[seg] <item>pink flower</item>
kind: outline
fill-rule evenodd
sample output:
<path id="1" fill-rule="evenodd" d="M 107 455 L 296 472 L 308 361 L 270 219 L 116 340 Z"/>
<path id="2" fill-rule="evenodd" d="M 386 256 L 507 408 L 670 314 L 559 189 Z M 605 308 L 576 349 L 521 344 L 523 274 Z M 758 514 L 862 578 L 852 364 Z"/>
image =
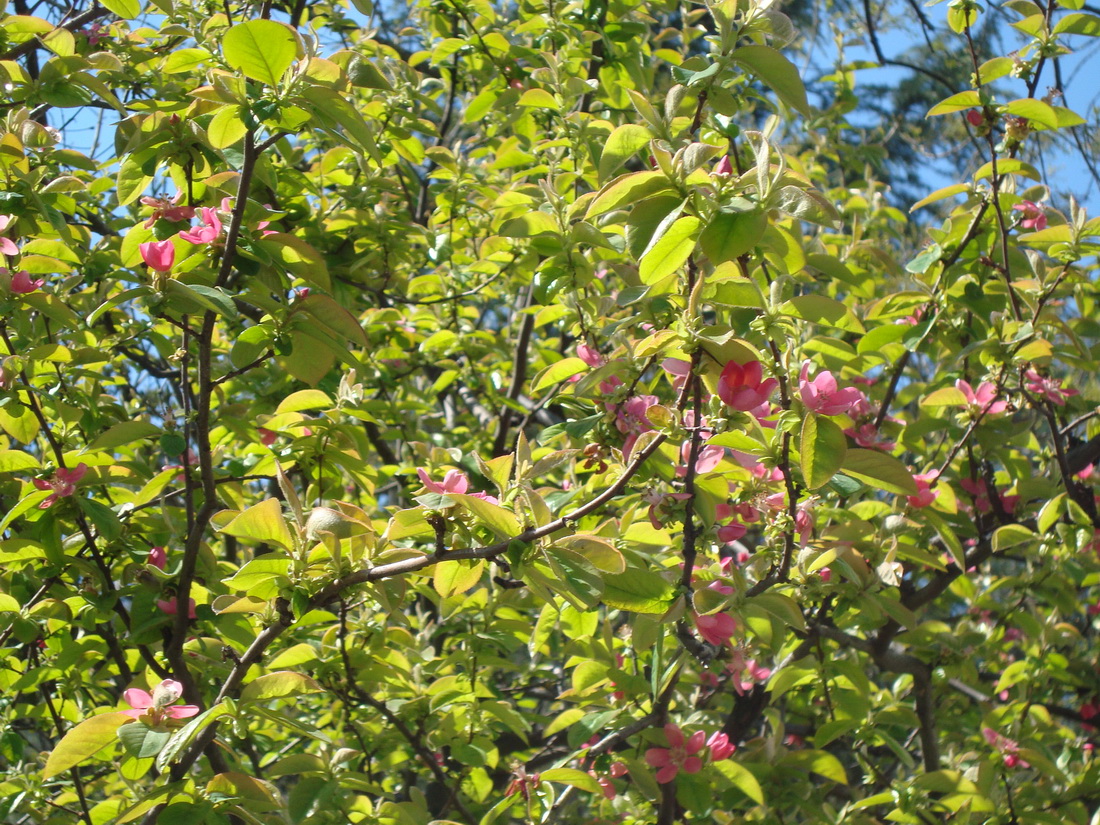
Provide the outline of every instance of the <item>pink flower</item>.
<path id="1" fill-rule="evenodd" d="M 122 712 L 135 719 L 142 719 L 154 726 L 168 719 L 182 719 L 197 715 L 200 709 L 196 706 L 188 705 L 171 706 L 182 696 L 183 687 L 180 682 L 169 679 L 163 681 L 154 688 L 152 695 L 144 690 L 134 688 L 126 690 L 123 695 L 124 700 L 134 709 Z"/>
<path id="2" fill-rule="evenodd" d="M 1055 405 L 1064 406 L 1067 397 L 1078 394 L 1078 390 L 1062 388 L 1060 380 L 1040 375 L 1032 368 L 1025 372 L 1026 389 L 1033 394 L 1042 396 Z"/>
<path id="3" fill-rule="evenodd" d="M 680 359 L 670 357 L 663 360 L 661 364 L 661 368 L 672 377 L 672 384 L 674 389 L 679 390 L 683 385 L 687 378 L 691 373 L 691 362 Z"/>
<path id="4" fill-rule="evenodd" d="M 740 677 L 734 679 L 734 685 L 736 692 L 741 693 L 750 690 L 758 683 L 766 682 L 770 676 L 772 671 L 770 669 L 757 664 L 753 659 L 744 664 L 748 672 L 747 678 Z"/>
<path id="5" fill-rule="evenodd" d="M 269 447 L 274 444 L 278 437 L 278 433 L 262 427 L 257 428 L 257 432 L 260 437 L 260 442 L 265 446 Z"/>
<path id="6" fill-rule="evenodd" d="M 966 114 L 967 121 L 974 127 L 979 127 L 983 125 L 985 121 L 984 115 L 980 109 L 970 109 Z"/>
<path id="7" fill-rule="evenodd" d="M 696 474 L 708 473 L 716 468 L 726 454 L 723 447 L 712 445 L 706 445 L 701 447 L 697 456 L 695 467 Z M 690 457 L 691 441 L 685 441 L 681 450 L 681 458 L 682 464 L 676 468 L 676 475 L 682 477 L 686 475 L 686 465 Z"/>
<path id="8" fill-rule="evenodd" d="M 677 725 L 670 723 L 663 726 L 669 744 L 669 748 L 649 748 L 645 755 L 645 760 L 648 765 L 659 769 L 656 775 L 657 781 L 662 784 L 670 782 L 680 770 L 690 774 L 698 773 L 702 768 L 702 759 L 694 755 L 704 747 L 706 736 L 705 731 L 698 731 L 686 740 L 683 733 Z"/>
<path id="9" fill-rule="evenodd" d="M 979 512 L 989 512 L 993 509 L 987 486 L 983 478 L 973 482 L 970 478 L 964 478 L 959 481 L 959 485 L 974 498 L 975 505 Z M 1013 513 L 1019 500 L 1019 496 L 1009 496 L 998 493 L 1002 510 L 1007 514 Z"/>
<path id="10" fill-rule="evenodd" d="M 715 166 L 713 174 L 723 176 L 729 176 L 733 174 L 734 170 L 729 156 L 725 155 Z"/>
<path id="11" fill-rule="evenodd" d="M 736 745 L 730 742 L 727 734 L 723 732 L 715 732 L 707 741 L 712 761 L 720 761 L 725 759 L 734 753 L 737 749 Z"/>
<path id="12" fill-rule="evenodd" d="M 932 504 L 938 496 L 939 492 L 930 489 L 930 483 L 934 481 L 938 478 L 938 471 L 930 471 L 932 472 L 913 475 L 913 478 L 918 490 L 917 496 L 906 496 L 910 506 L 919 508 L 926 507 Z"/>
<path id="13" fill-rule="evenodd" d="M 769 398 L 779 383 L 773 378 L 762 380 L 763 373 L 760 361 L 751 361 L 743 365 L 731 360 L 722 371 L 718 384 L 718 394 L 722 401 L 735 410 L 750 412 L 757 416 L 766 415 Z"/>
<path id="14" fill-rule="evenodd" d="M 167 239 L 163 241 L 139 244 L 140 254 L 145 263 L 154 270 L 160 272 L 169 272 L 174 264 L 175 250 L 171 240 Z"/>
<path id="15" fill-rule="evenodd" d="M 21 294 L 29 294 L 41 288 L 45 283 L 45 279 L 41 278 L 32 280 L 28 272 L 23 269 L 11 276 L 11 288 L 14 293 Z"/>
<path id="16" fill-rule="evenodd" d="M 826 567 L 819 570 L 818 574 L 820 578 L 823 583 L 827 583 L 831 581 L 832 576 L 832 572 L 830 567 Z"/>
<path id="17" fill-rule="evenodd" d="M 166 569 L 167 557 L 166 549 L 161 546 L 156 546 L 151 549 L 147 559 L 147 563 L 163 571 Z"/>
<path id="18" fill-rule="evenodd" d="M 598 351 L 584 343 L 579 343 L 576 348 L 577 357 L 583 361 L 590 367 L 596 368 L 604 365 L 606 361 Z"/>
<path id="19" fill-rule="evenodd" d="M 140 202 L 145 205 L 153 207 L 153 213 L 143 226 L 147 228 L 152 227 L 158 219 L 162 219 L 173 222 L 179 222 L 192 219 L 196 212 L 195 206 L 178 206 L 178 204 L 184 192 L 179 191 L 170 199 L 151 197 L 143 197 Z"/>
<path id="20" fill-rule="evenodd" d="M 837 381 L 830 371 L 823 371 L 810 382 L 809 377 L 810 361 L 805 361 L 802 366 L 800 376 L 799 389 L 802 400 L 807 408 L 823 415 L 837 415 L 846 413 L 863 399 L 863 393 L 853 387 L 838 389 Z"/>
<path id="21" fill-rule="evenodd" d="M 642 433 L 653 429 L 646 414 L 649 408 L 659 403 L 659 399 L 655 396 L 649 395 L 641 395 L 632 397 L 616 407 L 616 428 L 627 436 L 622 447 L 624 458 L 629 456 L 638 437 Z"/>
<path id="22" fill-rule="evenodd" d="M 1007 407 L 1007 402 L 995 400 L 997 396 L 997 389 L 991 382 L 983 381 L 975 392 L 967 381 L 958 378 L 955 383 L 956 388 L 965 396 L 968 405 L 973 412 L 978 412 L 988 415 L 995 415 L 1004 411 Z"/>
<path id="23" fill-rule="evenodd" d="M 217 210 L 203 206 L 201 220 L 203 225 L 191 231 L 179 233 L 181 238 L 193 244 L 213 244 L 219 240 L 223 228 Z"/>
<path id="24" fill-rule="evenodd" d="M 156 605 L 163 613 L 173 616 L 177 615 L 178 611 L 178 598 L 174 596 L 166 600 L 157 600 Z M 190 597 L 188 605 L 188 618 L 192 619 L 196 618 L 196 603 L 194 599 Z"/>
<path id="25" fill-rule="evenodd" d="M 694 620 L 697 630 L 704 640 L 713 645 L 720 647 L 728 643 L 737 631 L 737 624 L 733 617 L 725 613 L 706 615 L 696 615 Z"/>
<path id="26" fill-rule="evenodd" d="M 434 482 L 423 468 L 418 468 L 417 473 L 425 487 L 431 492 L 443 495 L 449 493 L 466 494 L 469 484 L 468 479 L 465 473 L 452 469 L 447 472 L 442 483 Z"/>
<path id="27" fill-rule="evenodd" d="M 1037 231 L 1047 228 L 1047 218 L 1042 208 L 1034 202 L 1025 200 L 1020 203 L 1013 206 L 1012 209 L 1022 213 L 1023 217 L 1019 225 L 1026 229 L 1033 229 Z"/>
<path id="28" fill-rule="evenodd" d="M 10 256 L 19 254 L 18 248 L 13 241 L 2 234 L 15 219 L 14 215 L 0 215 L 0 254 Z"/>
<path id="29" fill-rule="evenodd" d="M 857 427 L 845 429 L 845 434 L 853 439 L 858 446 L 870 449 L 876 449 L 891 452 L 896 446 L 894 442 L 890 441 L 880 433 L 873 421 L 863 422 Z"/>
<path id="30" fill-rule="evenodd" d="M 1031 765 L 1018 756 L 1018 744 L 1013 740 L 1007 738 L 990 728 L 986 727 L 982 729 L 982 733 L 988 744 L 1002 753 L 1004 757 L 1004 762 L 1007 767 L 1012 768 L 1016 767 L 1027 768 Z"/>
<path id="31" fill-rule="evenodd" d="M 75 469 L 59 468 L 51 479 L 33 479 L 34 486 L 40 490 L 53 490 L 52 494 L 39 505 L 40 510 L 48 508 L 59 498 L 71 496 L 75 491 L 76 485 L 83 477 L 89 468 L 84 463 L 80 463 Z"/>
<path id="32" fill-rule="evenodd" d="M 108 38 L 108 28 L 97 22 L 92 24 L 89 28 L 79 30 L 79 33 L 84 35 L 87 39 L 89 45 L 96 46 L 103 40 Z"/>
<path id="33" fill-rule="evenodd" d="M 731 543 L 740 539 L 747 533 L 747 526 L 735 521 L 731 521 L 718 528 L 717 537 L 722 543 Z"/>

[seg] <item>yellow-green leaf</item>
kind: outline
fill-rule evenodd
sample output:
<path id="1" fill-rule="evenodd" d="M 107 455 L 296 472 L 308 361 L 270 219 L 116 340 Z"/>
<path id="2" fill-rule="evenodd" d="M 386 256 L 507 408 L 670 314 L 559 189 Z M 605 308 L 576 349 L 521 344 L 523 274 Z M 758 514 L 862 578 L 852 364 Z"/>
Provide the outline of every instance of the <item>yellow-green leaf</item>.
<path id="1" fill-rule="evenodd" d="M 260 676 L 242 689 L 241 697 L 242 701 L 260 701 L 312 693 L 323 692 L 323 688 L 313 679 L 303 674 L 290 671 L 280 671 Z"/>
<path id="2" fill-rule="evenodd" d="M 811 113 L 804 86 L 796 66 L 780 52 L 768 46 L 758 45 L 747 45 L 733 51 L 729 58 L 746 68 L 762 82 L 771 88 L 783 103 L 808 117 Z"/>
<path id="3" fill-rule="evenodd" d="M 228 147 L 243 139 L 249 130 L 242 119 L 240 107 L 235 105 L 222 107 L 211 120 L 207 128 L 207 135 L 211 145 L 215 148 L 220 149 Z"/>
<path id="4" fill-rule="evenodd" d="M 297 391 L 286 397 L 278 406 L 275 411 L 276 415 L 289 412 L 297 412 L 305 410 L 330 408 L 335 405 L 327 394 L 321 390 L 311 389 Z"/>
<path id="5" fill-rule="evenodd" d="M 132 718 L 122 711 L 97 715 L 83 721 L 67 732 L 55 747 L 48 758 L 42 774 L 43 779 L 48 779 L 80 763 L 115 741 L 117 728 Z"/>
<path id="6" fill-rule="evenodd" d="M 933 116 L 957 112 L 981 106 L 981 100 L 978 92 L 974 90 L 968 90 L 951 96 L 932 107 L 926 116 Z"/>
<path id="7" fill-rule="evenodd" d="M 536 379 L 532 387 L 532 392 L 534 393 L 565 380 L 588 369 L 588 365 L 581 359 L 576 357 L 569 357 L 555 363 L 546 368 Z"/>
<path id="8" fill-rule="evenodd" d="M 847 449 L 847 440 L 839 426 L 828 418 L 820 417 L 809 411 L 803 422 L 800 445 L 801 466 L 806 486 L 810 489 L 816 489 L 827 483 L 843 464 Z"/>
<path id="9" fill-rule="evenodd" d="M 599 180 L 605 180 L 611 175 L 628 159 L 634 155 L 647 144 L 652 137 L 652 133 L 644 126 L 637 124 L 624 124 L 617 127 L 609 136 L 600 157 L 599 166 Z"/>
<path id="10" fill-rule="evenodd" d="M 257 19 L 234 25 L 224 36 L 222 45 L 225 60 L 231 67 L 240 71 L 247 77 L 270 86 L 276 86 L 297 55 L 297 43 L 294 31 L 287 26 L 272 20 Z"/>
<path id="11" fill-rule="evenodd" d="M 484 560 L 467 560 L 463 559 L 442 561 L 436 565 L 433 574 L 433 585 L 438 594 L 444 598 L 468 591 L 480 581 L 485 565 Z"/>
<path id="12" fill-rule="evenodd" d="M 554 768 L 540 773 L 541 780 L 570 785 L 590 793 L 599 794 L 602 790 L 596 778 L 585 772 L 576 769 L 566 768 Z"/>
<path id="13" fill-rule="evenodd" d="M 287 549 L 293 549 L 294 543 L 282 511 L 282 506 L 278 499 L 269 498 L 264 501 L 245 510 L 222 528 L 221 532 L 250 541 L 264 543 L 275 543 Z"/>
<path id="14" fill-rule="evenodd" d="M 854 448 L 848 450 L 842 468 L 844 472 L 876 488 L 903 495 L 917 495 L 918 490 L 910 472 L 901 461 L 887 454 L 875 450 Z"/>
<path id="15" fill-rule="evenodd" d="M 646 253 L 640 262 L 639 276 L 644 284 L 655 284 L 673 274 L 688 260 L 695 248 L 696 237 L 700 226 L 700 219 L 687 215 L 676 220 L 667 231 Z"/>

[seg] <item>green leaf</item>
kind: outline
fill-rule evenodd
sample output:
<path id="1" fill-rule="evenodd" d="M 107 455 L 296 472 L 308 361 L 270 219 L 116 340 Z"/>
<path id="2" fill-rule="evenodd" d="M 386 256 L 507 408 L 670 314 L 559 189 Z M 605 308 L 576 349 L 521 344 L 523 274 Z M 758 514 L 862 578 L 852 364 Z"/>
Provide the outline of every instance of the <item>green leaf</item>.
<path id="1" fill-rule="evenodd" d="M 300 302 L 299 306 L 329 331 L 357 346 L 367 347 L 371 344 L 358 320 L 345 307 L 329 296 L 314 292 Z"/>
<path id="2" fill-rule="evenodd" d="M 587 220 L 629 204 L 633 205 L 646 198 L 673 188 L 667 177 L 660 171 L 645 171 L 625 174 L 613 180 L 604 186 L 590 204 L 586 213 Z"/>
<path id="3" fill-rule="evenodd" d="M 124 725 L 118 729 L 118 737 L 128 753 L 136 758 L 145 758 L 154 757 L 159 754 L 172 735 L 170 729 L 159 727 L 150 727 L 139 719 L 129 724 Z"/>
<path id="4" fill-rule="evenodd" d="M 314 680 L 306 675 L 290 671 L 280 671 L 261 676 L 245 686 L 241 693 L 241 701 L 264 701 L 276 698 L 283 698 L 305 694 L 323 692 L 323 688 Z"/>
<path id="5" fill-rule="evenodd" d="M 23 444 L 30 444 L 38 433 L 40 428 L 39 420 L 27 406 L 17 403 L 10 403 L 0 408 L 0 427 L 14 439 Z"/>
<path id="6" fill-rule="evenodd" d="M 586 792 L 600 794 L 602 790 L 596 778 L 586 772 L 569 768 L 554 768 L 540 773 L 541 780 L 570 785 Z"/>
<path id="7" fill-rule="evenodd" d="M 836 756 L 826 751 L 818 750 L 795 750 L 787 753 L 781 763 L 786 767 L 793 767 L 804 773 L 811 772 L 830 780 L 843 784 L 848 784 L 846 773 L 843 766 Z"/>
<path id="8" fill-rule="evenodd" d="M 141 3 L 137 0 L 100 0 L 101 4 L 122 19 L 133 19 L 139 16 L 142 10 Z"/>
<path id="9" fill-rule="evenodd" d="M 253 542 L 278 544 L 286 549 L 293 549 L 295 545 L 283 514 L 281 502 L 274 498 L 270 498 L 243 511 L 222 528 L 221 532 Z"/>
<path id="10" fill-rule="evenodd" d="M 925 397 L 920 402 L 920 406 L 925 407 L 966 406 L 968 402 L 964 394 L 958 389 L 952 386 L 942 388 L 931 393 Z"/>
<path id="11" fill-rule="evenodd" d="M 165 771 L 172 762 L 191 742 L 201 730 L 228 712 L 228 707 L 223 703 L 219 703 L 191 719 L 180 729 L 172 733 L 171 737 L 167 744 L 160 750 L 156 760 L 156 766 L 158 770 Z"/>
<path id="12" fill-rule="evenodd" d="M 933 116 L 958 112 L 981 106 L 981 99 L 978 92 L 974 90 L 968 90 L 951 96 L 932 107 L 926 116 Z"/>
<path id="13" fill-rule="evenodd" d="M 37 471 L 41 466 L 36 458 L 28 453 L 17 450 L 0 450 L 0 473 L 15 472 Z"/>
<path id="14" fill-rule="evenodd" d="M 626 568 L 625 560 L 621 552 L 608 540 L 594 536 L 584 535 L 574 535 L 558 539 L 555 543 L 583 556 L 597 569 L 606 573 L 619 574 L 625 572 Z"/>
<path id="15" fill-rule="evenodd" d="M 1037 537 L 1035 533 L 1020 524 L 1011 524 L 1000 527 L 994 531 L 992 539 L 992 547 L 995 552 L 1000 552 L 1019 545 L 1032 543 Z"/>
<path id="16" fill-rule="evenodd" d="M 288 574 L 291 560 L 284 558 L 271 558 L 270 554 L 249 561 L 232 576 L 223 582 L 229 590 L 244 592 L 259 598 L 258 593 L 274 589 L 289 583 Z M 223 610 L 219 602 L 219 611 Z M 224 612 L 241 612 L 236 610 Z"/>
<path id="17" fill-rule="evenodd" d="M 632 157 L 652 139 L 652 133 L 643 125 L 627 123 L 619 126 L 610 134 L 605 144 L 599 160 L 599 180 L 603 181 L 610 177 L 625 161 Z"/>
<path id="18" fill-rule="evenodd" d="M 662 237 L 654 244 L 640 261 L 639 276 L 644 284 L 651 285 L 659 282 L 673 274 L 688 260 L 695 248 L 696 237 L 700 226 L 700 219 L 687 215 L 676 220 Z"/>
<path id="19" fill-rule="evenodd" d="M 747 45 L 733 51 L 730 55 L 730 59 L 744 66 L 762 82 L 771 88 L 782 102 L 807 117 L 812 115 L 806 95 L 806 91 L 798 71 L 794 64 L 778 51 L 770 47 L 761 45 Z"/>
<path id="20" fill-rule="evenodd" d="M 853 448 L 848 450 L 842 468 L 844 472 L 876 488 L 903 495 L 916 495 L 918 490 L 910 472 L 901 461 L 889 455 L 874 450 Z"/>
<path id="21" fill-rule="evenodd" d="M 828 482 L 843 464 L 847 449 L 847 440 L 841 428 L 831 420 L 809 412 L 802 424 L 800 446 L 801 466 L 806 486 L 810 489 L 817 489 Z"/>
<path id="22" fill-rule="evenodd" d="M 240 71 L 247 77 L 270 86 L 276 86 L 286 71 L 294 61 L 297 53 L 297 41 L 293 30 L 283 24 L 270 20 L 257 19 L 234 25 L 224 36 L 222 44 L 224 58 L 231 67 Z"/>
<path id="23" fill-rule="evenodd" d="M 501 538 L 509 538 L 522 532 L 522 528 L 517 518 L 512 512 L 497 504 L 475 496 L 462 494 L 448 494 L 456 503 L 460 504 L 474 515 L 479 521 L 487 526 Z"/>
<path id="24" fill-rule="evenodd" d="M 780 308 L 784 313 L 804 320 L 853 332 L 864 333 L 863 326 L 849 308 L 840 301 L 818 294 L 808 294 L 793 298 L 783 304 Z"/>
<path id="25" fill-rule="evenodd" d="M 1014 158 L 998 158 L 996 165 L 996 170 L 999 175 L 1016 174 L 1037 181 L 1042 182 L 1042 174 L 1032 165 L 1022 160 Z M 994 171 L 994 165 L 992 161 L 985 164 L 974 173 L 974 179 L 979 180 L 992 176 Z"/>
<path id="26" fill-rule="evenodd" d="M 762 788 L 755 776 L 746 767 L 731 759 L 725 759 L 713 763 L 713 767 L 750 799 L 758 804 L 764 804 L 764 796 Z"/>
<path id="27" fill-rule="evenodd" d="M 507 221 L 500 229 L 500 234 L 506 237 L 517 237 L 521 238 L 534 237 L 540 235 L 559 235 L 561 231 L 557 220 L 548 213 L 535 210 Z"/>
<path id="28" fill-rule="evenodd" d="M 1031 98 L 1014 100 L 1004 105 L 1008 113 L 1016 116 L 1026 118 L 1033 127 L 1037 124 L 1043 127 L 1051 129 L 1064 128 L 1084 124 L 1086 120 L 1067 108 L 1053 106 L 1043 101 Z"/>
<path id="29" fill-rule="evenodd" d="M 43 779 L 48 779 L 89 758 L 103 748 L 115 741 L 117 728 L 133 718 L 121 711 L 107 713 L 94 716 L 80 723 L 68 731 L 55 747 L 48 758 L 42 774 Z"/>
<path id="30" fill-rule="evenodd" d="M 106 312 L 123 303 L 132 299 L 148 295 L 153 293 L 152 288 L 147 286 L 141 286 L 127 290 L 114 296 L 101 304 L 86 317 L 85 322 L 89 328 Z"/>
<path id="31" fill-rule="evenodd" d="M 553 590 L 563 596 L 578 610 L 593 609 L 599 602 L 604 589 L 603 579 L 598 570 L 583 556 L 576 552 L 564 548 L 551 546 L 545 550 L 545 560 L 556 575 Z"/>
<path id="32" fill-rule="evenodd" d="M 586 371 L 589 367 L 582 359 L 575 357 L 568 357 L 549 366 L 536 378 L 531 390 L 533 394 L 545 388 L 556 384 L 582 372 Z"/>
<path id="33" fill-rule="evenodd" d="M 533 88 L 525 91 L 518 101 L 516 105 L 526 107 L 545 109 L 556 111 L 560 109 L 560 105 L 551 93 L 541 88 Z"/>
<path id="34" fill-rule="evenodd" d="M 276 415 L 289 412 L 297 412 L 305 410 L 322 409 L 332 409 L 334 404 L 329 395 L 320 390 L 311 389 L 297 391 L 288 396 L 281 401 L 275 411 Z"/>
<path id="35" fill-rule="evenodd" d="M 445 560 L 436 564 L 433 573 L 433 586 L 438 594 L 444 598 L 467 592 L 479 583 L 485 568 L 485 563 L 483 559 L 461 559 L 457 560 Z"/>
<path id="36" fill-rule="evenodd" d="M 910 207 L 909 212 L 911 213 L 922 207 L 946 198 L 969 191 L 970 187 L 967 183 L 959 183 L 940 188 L 929 195 L 919 200 Z"/>
<path id="37" fill-rule="evenodd" d="M 198 284 L 187 284 L 175 279 L 168 279 L 165 283 L 165 294 L 197 304 L 199 308 L 217 313 L 231 320 L 235 320 L 239 316 L 230 296 L 221 289 Z"/>
<path id="38" fill-rule="evenodd" d="M 109 452 L 113 451 L 119 447 L 162 434 L 160 428 L 146 421 L 135 420 L 122 422 L 111 427 L 97 437 L 81 453 L 102 451 Z"/>
<path id="39" fill-rule="evenodd" d="M 231 146 L 244 138 L 249 130 L 242 118 L 240 105 L 229 105 L 220 109 L 211 120 L 207 128 L 207 135 L 211 145 L 218 150 Z"/>
<path id="40" fill-rule="evenodd" d="M 658 573 L 648 570 L 629 566 L 624 573 L 618 574 L 608 574 L 603 577 L 604 585 L 603 602 L 611 607 L 640 613 L 663 614 L 669 609 L 675 597 L 675 588 Z"/>
<path id="41" fill-rule="evenodd" d="M 718 213 L 708 224 L 701 234 L 699 239 L 702 250 L 714 264 L 735 260 L 753 249 L 760 241 L 767 226 L 767 215 L 762 211 L 753 210 L 744 212 Z"/>

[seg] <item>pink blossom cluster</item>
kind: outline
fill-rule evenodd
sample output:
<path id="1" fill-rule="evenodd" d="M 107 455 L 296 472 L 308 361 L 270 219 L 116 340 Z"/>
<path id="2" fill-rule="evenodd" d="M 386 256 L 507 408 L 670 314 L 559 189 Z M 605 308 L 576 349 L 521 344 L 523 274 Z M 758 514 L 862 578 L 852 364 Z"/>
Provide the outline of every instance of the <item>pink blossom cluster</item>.
<path id="1" fill-rule="evenodd" d="M 1025 387 L 1030 393 L 1041 397 L 1058 406 L 1064 406 L 1067 398 L 1078 394 L 1078 390 L 1063 388 L 1061 380 L 1041 375 L 1033 368 L 1027 370 L 1024 375 Z"/>
<path id="2" fill-rule="evenodd" d="M 989 745 L 1002 753 L 1005 766 L 1011 768 L 1027 768 L 1031 765 L 1018 755 L 1019 746 L 1017 742 L 1002 735 L 991 728 L 985 726 L 982 730 L 983 737 Z"/>
<path id="3" fill-rule="evenodd" d="M 727 733 L 715 732 L 708 738 L 705 731 L 697 731 L 687 738 L 677 724 L 669 723 L 664 726 L 664 732 L 668 744 L 667 748 L 654 747 L 646 750 L 645 761 L 650 767 L 657 768 L 656 778 L 659 783 L 664 784 L 672 781 L 681 770 L 688 774 L 698 773 L 702 769 L 704 757 L 708 755 L 700 753 L 706 747 L 711 761 L 719 761 L 729 757 L 736 749 L 736 745 L 730 742 Z"/>
<path id="4" fill-rule="evenodd" d="M 719 378 L 717 391 L 721 400 L 733 409 L 750 413 L 759 419 L 768 416 L 771 410 L 770 398 L 779 384 L 776 378 L 764 379 L 762 367 L 759 361 L 754 360 L 742 365 L 733 360 L 726 364 Z"/>
<path id="5" fill-rule="evenodd" d="M 6 232 L 8 228 L 15 219 L 15 215 L 0 215 L 0 254 L 7 256 L 13 256 L 19 254 L 19 249 L 11 239 L 6 236 Z"/>
<path id="6" fill-rule="evenodd" d="M 958 378 L 955 383 L 956 388 L 964 395 L 968 407 L 973 414 L 979 414 L 989 416 L 1000 414 L 1007 409 L 1007 402 L 1002 400 L 997 401 L 998 391 L 995 385 L 988 381 L 981 382 L 975 391 L 967 381 Z"/>
<path id="7" fill-rule="evenodd" d="M 9 280 L 9 287 L 12 293 L 19 294 L 29 294 L 39 289 L 45 285 L 45 278 L 32 278 L 30 274 L 25 270 L 21 270 L 13 274 L 5 267 L 0 267 L 0 276 L 6 276 Z"/>
<path id="8" fill-rule="evenodd" d="M 33 484 L 38 490 L 51 490 L 52 494 L 39 504 L 39 509 L 46 509 L 53 505 L 59 498 L 72 496 L 75 492 L 76 486 L 87 472 L 88 466 L 81 462 L 77 467 L 70 469 L 60 467 L 50 479 L 34 479 Z"/>
<path id="9" fill-rule="evenodd" d="M 1031 229 L 1037 231 L 1041 231 L 1047 227 L 1047 217 L 1041 206 L 1029 200 L 1025 200 L 1020 203 L 1013 206 L 1012 209 L 1022 214 L 1022 218 L 1020 221 L 1020 226 L 1025 229 Z"/>
<path id="10" fill-rule="evenodd" d="M 182 697 L 183 687 L 181 683 L 175 680 L 167 679 L 154 687 L 152 694 L 142 689 L 132 688 L 125 691 L 123 695 L 124 700 L 131 706 L 132 710 L 122 711 L 127 715 L 153 726 L 158 725 L 167 720 L 188 718 L 197 715 L 200 709 L 192 705 L 174 705 Z"/>
<path id="11" fill-rule="evenodd" d="M 469 480 L 466 474 L 456 469 L 449 470 L 445 475 L 442 482 L 434 482 L 424 468 L 418 468 L 417 472 L 420 479 L 429 492 L 445 495 L 449 493 L 458 494 L 467 494 L 469 487 Z M 473 497 L 481 499 L 493 504 L 500 504 L 498 497 L 481 492 L 468 493 Z"/>

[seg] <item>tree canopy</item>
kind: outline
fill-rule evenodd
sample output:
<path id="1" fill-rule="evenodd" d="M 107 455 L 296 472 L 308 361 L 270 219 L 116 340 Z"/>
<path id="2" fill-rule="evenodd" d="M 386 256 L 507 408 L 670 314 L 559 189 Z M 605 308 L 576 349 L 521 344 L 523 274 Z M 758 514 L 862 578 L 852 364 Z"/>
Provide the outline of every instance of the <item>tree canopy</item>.
<path id="1" fill-rule="evenodd" d="M 1097 253 L 1100 219 L 1087 214 L 1096 139 L 1065 63 L 1100 34 L 1100 12 L 1076 0 L 888 7 L 724 2 L 419 0 L 403 4 L 100 0 L 83 8 L 19 0 L 0 9 L 0 171 L 0 821 L 7 823 L 266 823 L 416 825 L 524 823 L 1097 823 L 1100 591 Z M 928 156 L 948 150 L 951 181 L 929 184 Z M 905 73 L 890 87 L 857 83 L 875 65 Z M 1080 177 L 1059 176 L 1052 152 L 1076 153 Z M 893 50 L 906 29 L 926 31 L 928 48 Z"/>

